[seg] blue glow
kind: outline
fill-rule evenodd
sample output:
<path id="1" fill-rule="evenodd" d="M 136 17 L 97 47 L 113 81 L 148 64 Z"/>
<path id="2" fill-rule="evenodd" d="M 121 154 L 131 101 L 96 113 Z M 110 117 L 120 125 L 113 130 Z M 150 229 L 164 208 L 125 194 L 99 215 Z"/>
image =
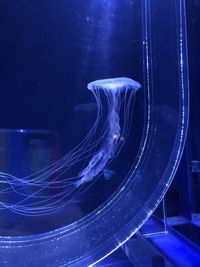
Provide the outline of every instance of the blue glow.
<path id="1" fill-rule="evenodd" d="M 104 179 L 109 181 L 110 180 L 116 175 L 116 172 L 112 170 L 108 169 L 105 169 L 103 173 L 104 173 Z"/>

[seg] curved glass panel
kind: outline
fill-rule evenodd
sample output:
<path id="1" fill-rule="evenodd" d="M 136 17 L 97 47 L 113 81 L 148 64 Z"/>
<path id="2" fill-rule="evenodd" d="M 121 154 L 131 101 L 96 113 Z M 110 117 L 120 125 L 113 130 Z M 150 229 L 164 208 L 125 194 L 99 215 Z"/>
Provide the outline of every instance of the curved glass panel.
<path id="1" fill-rule="evenodd" d="M 0 208 L 2 216 L 7 224 L 1 228 L 0 247 L 0 256 L 1 266 L 87 266 L 93 264 L 108 255 L 130 238 L 149 217 L 160 202 L 169 187 L 178 166 L 184 146 L 188 121 L 188 84 L 185 18 L 184 0 L 148 1 L 77 0 L 67 1 L 32 1 L 28 4 L 23 1 L 1 3 L 0 10 L 13 12 L 12 22 L 6 17 L 2 17 L 8 29 L 12 32 L 17 27 L 19 36 L 15 39 L 21 61 L 28 60 L 32 70 L 27 79 L 27 84 L 31 84 L 34 92 L 34 82 L 39 78 L 39 88 L 43 83 L 43 89 L 49 88 L 48 94 L 50 106 L 49 113 L 60 115 L 59 108 L 62 112 L 61 119 L 67 118 L 67 123 L 55 128 L 61 138 L 62 156 L 58 161 L 55 156 L 57 133 L 38 130 L 17 130 L 1 131 L 1 140 L 13 140 L 15 150 L 9 149 L 13 163 L 1 171 L 1 197 Z M 26 160 L 30 154 L 26 154 L 27 149 L 22 150 L 19 143 L 27 144 L 37 157 L 47 158 L 47 154 L 43 155 L 43 151 L 48 151 L 48 159 L 53 154 L 55 158 L 47 161 L 39 168 L 26 169 L 27 161 L 21 161 L 20 151 Z M 47 129 L 49 115 L 45 114 L 45 124 L 39 117 L 31 119 L 34 126 L 26 128 L 40 128 L 36 122 L 40 121 Z M 21 86 L 26 83 L 25 75 L 16 77 L 12 76 Z M 5 68 L 4 87 L 9 86 Z M 20 18 L 25 18 L 28 24 L 23 28 Z M 26 68 L 21 63 L 19 72 L 26 72 Z M 22 167 L 14 168 L 16 162 L 21 162 Z M 62 100 L 67 111 L 62 111 Z M 9 52 L 7 45 L 1 49 Z M 5 40 L 11 40 L 5 33 Z M 41 73 L 37 73 L 38 68 L 37 59 Z M 31 50 L 34 55 L 27 57 Z M 53 92 L 58 85 L 60 90 Z M 47 20 L 43 20 L 45 12 Z"/>

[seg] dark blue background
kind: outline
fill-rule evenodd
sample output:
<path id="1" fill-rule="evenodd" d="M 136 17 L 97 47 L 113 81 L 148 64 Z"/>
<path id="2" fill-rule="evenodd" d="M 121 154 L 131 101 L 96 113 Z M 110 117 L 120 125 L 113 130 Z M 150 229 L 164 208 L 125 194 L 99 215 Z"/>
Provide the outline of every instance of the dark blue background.
<path id="1" fill-rule="evenodd" d="M 9 0 L 0 2 L 0 97 L 1 101 L 0 108 L 0 128 L 50 129 L 58 131 L 62 139 L 75 130 L 76 139 L 74 136 L 68 137 L 68 143 L 76 143 L 88 131 L 90 126 L 85 127 L 83 123 L 87 118 L 88 114 L 79 112 L 78 116 L 74 112 L 75 107 L 83 103 L 89 103 L 94 101 L 92 94 L 86 90 L 87 83 L 95 79 L 119 76 L 129 76 L 141 82 L 141 53 L 140 49 L 141 45 L 137 40 L 141 39 L 142 34 L 137 21 L 142 21 L 137 17 L 142 15 L 133 11 L 140 1 L 135 1 L 134 5 L 130 8 L 127 1 L 119 1 L 120 5 L 111 6 L 111 12 L 106 14 L 105 6 L 103 1 L 96 0 L 93 8 L 90 0 L 57 1 L 51 0 L 17 1 Z M 132 32 L 133 24 L 136 30 Z M 110 27 L 106 26 L 108 21 Z M 77 117 L 79 121 L 77 126 Z"/>

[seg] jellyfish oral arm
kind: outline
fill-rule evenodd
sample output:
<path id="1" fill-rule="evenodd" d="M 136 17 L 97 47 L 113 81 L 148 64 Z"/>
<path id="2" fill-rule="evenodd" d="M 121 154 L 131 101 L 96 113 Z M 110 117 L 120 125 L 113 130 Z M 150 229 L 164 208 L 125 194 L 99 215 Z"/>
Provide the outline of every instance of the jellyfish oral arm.
<path id="1" fill-rule="evenodd" d="M 107 119 L 109 124 L 109 131 L 102 145 L 98 151 L 92 158 L 87 166 L 80 174 L 80 181 L 79 179 L 76 185 L 79 186 L 84 183 L 91 181 L 91 180 L 102 172 L 107 164 L 109 160 L 113 158 L 117 149 L 118 145 L 118 138 L 120 135 L 121 130 L 119 122 L 119 115 L 117 111 L 117 107 L 116 105 L 112 105 L 111 110 L 108 115 Z"/>

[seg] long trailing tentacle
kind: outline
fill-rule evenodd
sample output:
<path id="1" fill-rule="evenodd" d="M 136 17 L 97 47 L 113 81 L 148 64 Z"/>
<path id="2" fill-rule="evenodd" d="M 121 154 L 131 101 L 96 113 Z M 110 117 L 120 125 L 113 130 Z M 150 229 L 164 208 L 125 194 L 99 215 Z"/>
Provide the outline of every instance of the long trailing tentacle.
<path id="1" fill-rule="evenodd" d="M 83 141 L 61 159 L 47 167 L 31 175 L 21 178 L 4 172 L 0 172 L 0 187 L 1 185 L 0 195 L 3 195 L 7 201 L 0 202 L 0 210 L 7 209 L 18 214 L 28 216 L 38 216 L 51 214 L 57 212 L 62 209 L 71 202 L 74 201 L 90 187 L 97 179 L 107 165 L 112 162 L 122 149 L 124 142 L 127 137 L 129 131 L 131 120 L 131 103 L 136 92 L 141 87 L 139 83 L 127 78 L 116 78 L 112 79 L 106 79 L 93 82 L 88 85 L 88 89 L 92 91 L 97 104 L 97 116 L 93 126 Z M 107 100 L 107 115 L 105 121 L 103 118 L 101 95 L 103 93 Z M 78 174 L 70 177 L 67 173 L 77 164 L 81 164 L 82 167 Z M 13 196 L 9 202 L 9 194 L 15 194 L 18 200 L 13 201 Z M 54 193 L 48 193 L 53 190 Z"/>

